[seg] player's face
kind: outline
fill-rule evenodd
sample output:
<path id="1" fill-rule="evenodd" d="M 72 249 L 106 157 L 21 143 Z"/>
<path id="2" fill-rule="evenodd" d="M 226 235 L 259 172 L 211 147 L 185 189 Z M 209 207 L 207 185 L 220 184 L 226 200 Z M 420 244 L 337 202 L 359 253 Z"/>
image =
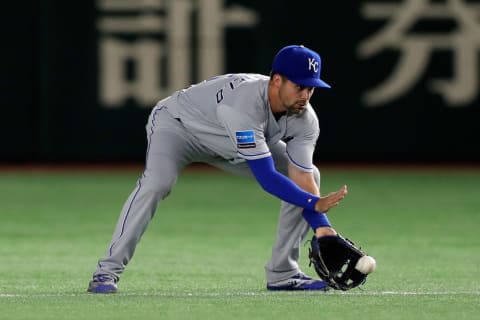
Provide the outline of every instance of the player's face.
<path id="1" fill-rule="evenodd" d="M 282 77 L 282 81 L 279 90 L 279 97 L 285 111 L 290 113 L 297 114 L 303 111 L 308 103 L 314 92 L 314 87 L 309 87 L 301 86 L 291 81 L 284 77 Z"/>

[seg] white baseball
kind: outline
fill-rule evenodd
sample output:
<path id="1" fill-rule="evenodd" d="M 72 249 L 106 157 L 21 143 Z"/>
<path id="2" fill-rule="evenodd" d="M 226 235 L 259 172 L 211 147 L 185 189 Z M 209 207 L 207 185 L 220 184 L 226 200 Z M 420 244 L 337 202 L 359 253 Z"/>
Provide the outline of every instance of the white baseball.
<path id="1" fill-rule="evenodd" d="M 366 255 L 359 259 L 356 265 L 355 264 L 355 269 L 364 274 L 368 274 L 372 272 L 376 269 L 376 261 L 373 257 Z"/>

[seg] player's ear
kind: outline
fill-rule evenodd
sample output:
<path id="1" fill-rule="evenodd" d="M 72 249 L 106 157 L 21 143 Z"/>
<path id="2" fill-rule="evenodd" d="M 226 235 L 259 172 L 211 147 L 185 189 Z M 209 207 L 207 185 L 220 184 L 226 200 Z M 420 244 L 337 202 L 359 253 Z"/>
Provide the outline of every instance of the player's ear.
<path id="1" fill-rule="evenodd" d="M 271 76 L 271 82 L 278 87 L 281 85 L 283 78 L 283 76 L 277 73 L 272 73 Z"/>

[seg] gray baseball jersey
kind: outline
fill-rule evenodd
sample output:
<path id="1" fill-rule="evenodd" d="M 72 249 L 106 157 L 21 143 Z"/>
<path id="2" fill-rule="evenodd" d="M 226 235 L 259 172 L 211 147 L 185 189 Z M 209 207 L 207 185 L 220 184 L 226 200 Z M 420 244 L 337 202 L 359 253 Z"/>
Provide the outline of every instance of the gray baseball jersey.
<path id="1" fill-rule="evenodd" d="M 213 78 L 174 93 L 168 100 L 159 101 L 159 105 L 166 104 L 169 111 L 176 117 L 180 118 L 185 127 L 201 141 L 203 145 L 230 162 L 235 163 L 263 158 L 271 155 L 269 147 L 282 139 L 287 142 L 287 154 L 292 164 L 302 170 L 311 172 L 313 168 L 312 158 L 319 131 L 318 119 L 312 107 L 308 105 L 305 111 L 298 115 L 282 116 L 277 122 L 272 113 L 268 98 L 268 89 L 269 77 L 258 74 L 230 74 Z"/>

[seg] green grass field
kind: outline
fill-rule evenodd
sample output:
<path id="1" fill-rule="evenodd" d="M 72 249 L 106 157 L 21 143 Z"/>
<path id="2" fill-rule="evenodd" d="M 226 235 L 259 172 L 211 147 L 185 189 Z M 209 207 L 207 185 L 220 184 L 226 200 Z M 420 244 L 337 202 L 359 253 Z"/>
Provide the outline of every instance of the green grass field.
<path id="1" fill-rule="evenodd" d="M 263 266 L 268 259 L 275 234 L 279 203 L 252 181 L 215 172 L 184 172 L 171 195 L 159 208 L 119 284 L 119 293 L 112 295 L 91 295 L 85 291 L 97 261 L 106 249 L 123 202 L 135 185 L 141 169 L 122 172 L 75 171 L 0 171 L 0 319 L 353 319 L 479 319 L 480 295 L 480 170 L 393 170 L 322 168 L 322 192 L 332 191 L 345 183 L 349 188 L 349 194 L 342 204 L 331 211 L 329 216 L 336 229 L 356 242 L 377 259 L 378 267 L 361 290 L 322 293 L 266 291 Z M 304 272 L 315 275 L 308 265 L 306 246 L 301 258 Z"/>

